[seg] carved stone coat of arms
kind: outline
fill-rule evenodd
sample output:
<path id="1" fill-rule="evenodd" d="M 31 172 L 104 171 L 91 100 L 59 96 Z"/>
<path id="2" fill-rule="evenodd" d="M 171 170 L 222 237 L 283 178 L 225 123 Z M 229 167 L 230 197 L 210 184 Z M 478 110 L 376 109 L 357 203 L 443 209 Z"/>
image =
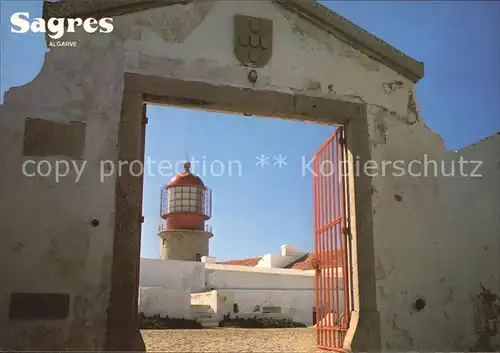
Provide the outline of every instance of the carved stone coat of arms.
<path id="1" fill-rule="evenodd" d="M 269 61 L 272 55 L 273 33 L 273 24 L 272 20 L 265 19 L 241 15 L 237 14 L 234 18 L 234 34 L 235 44 L 234 48 L 236 57 L 243 65 L 256 68 L 264 67 Z"/>

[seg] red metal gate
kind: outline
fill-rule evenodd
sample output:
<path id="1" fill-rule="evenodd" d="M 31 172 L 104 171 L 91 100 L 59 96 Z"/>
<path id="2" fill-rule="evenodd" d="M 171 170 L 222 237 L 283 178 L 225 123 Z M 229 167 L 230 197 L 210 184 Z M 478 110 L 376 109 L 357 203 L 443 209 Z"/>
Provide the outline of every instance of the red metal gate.
<path id="1" fill-rule="evenodd" d="M 314 155 L 314 172 L 313 176 L 314 198 L 314 222 L 315 232 L 314 259 L 316 294 L 316 321 L 317 343 L 318 348 L 336 351 L 343 351 L 343 344 L 350 320 L 350 287 L 348 281 L 349 277 L 348 244 L 348 234 L 346 226 L 345 207 L 346 194 L 345 181 L 346 170 L 343 128 L 339 127 L 327 140 Z"/>

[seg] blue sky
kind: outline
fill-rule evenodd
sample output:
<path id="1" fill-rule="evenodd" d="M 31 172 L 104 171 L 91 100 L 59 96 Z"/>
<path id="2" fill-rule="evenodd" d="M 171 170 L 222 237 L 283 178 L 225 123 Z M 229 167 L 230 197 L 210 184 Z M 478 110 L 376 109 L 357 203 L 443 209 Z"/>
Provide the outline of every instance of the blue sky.
<path id="1" fill-rule="evenodd" d="M 310 175 L 303 176 L 301 172 L 301 155 L 310 158 L 316 149 L 333 131 L 332 127 L 270 119 L 254 118 L 152 106 L 148 110 L 146 154 L 153 160 L 168 160 L 174 162 L 184 159 L 186 155 L 208 163 L 219 159 L 225 168 L 223 176 L 201 175 L 214 192 L 213 227 L 215 235 L 211 241 L 210 253 L 220 259 L 242 258 L 277 252 L 284 242 L 310 251 L 313 245 L 312 204 L 312 180 Z M 457 149 L 500 131 L 500 2 L 399 2 L 385 1 L 342 2 L 322 1 L 325 5 L 416 59 L 425 63 L 425 78 L 418 84 L 417 94 L 423 118 L 431 129 L 444 137 L 448 149 Z M 12 1 L 1 1 L 1 31 L 0 82 L 2 95 L 9 87 L 22 85 L 33 79 L 40 70 L 46 49 L 43 34 L 10 34 L 9 18 L 13 12 L 26 11 L 33 17 L 41 15 L 41 1 Z M 159 240 L 155 234 L 159 220 L 159 187 L 169 181 L 167 177 L 146 176 L 144 192 L 144 213 L 146 221 L 143 227 L 142 257 L 155 257 L 159 256 Z M 270 165 L 260 168 L 255 165 L 255 157 L 262 154 L 271 158 L 281 154 L 287 157 L 287 165 L 280 168 Z M 233 176 L 228 175 L 228 161 L 240 161 L 242 176 L 238 176 L 238 167 L 233 163 Z M 203 172 L 198 166 L 196 172 Z"/>

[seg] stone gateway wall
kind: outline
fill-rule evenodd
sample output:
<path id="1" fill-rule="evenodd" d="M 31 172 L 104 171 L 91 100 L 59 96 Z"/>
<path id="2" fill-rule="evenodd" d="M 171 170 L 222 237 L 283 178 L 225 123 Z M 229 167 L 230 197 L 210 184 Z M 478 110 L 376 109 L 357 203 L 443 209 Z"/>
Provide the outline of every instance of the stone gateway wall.
<path id="1" fill-rule="evenodd" d="M 373 111 L 372 128 L 372 156 L 377 160 L 403 161 L 407 164 L 414 160 L 421 161 L 412 165 L 414 175 L 393 177 L 390 165 L 385 176 L 377 176 L 372 179 L 377 293 L 377 306 L 381 314 L 382 348 L 389 350 L 406 350 L 410 347 L 439 351 L 500 349 L 500 335 L 492 335 L 486 347 L 478 348 L 477 343 L 482 340 L 484 321 L 498 320 L 498 313 L 493 313 L 493 319 L 486 319 L 487 313 L 477 314 L 485 308 L 480 301 L 484 288 L 497 295 L 500 290 L 500 260 L 491 253 L 500 253 L 500 183 L 500 133 L 458 151 L 447 151 L 442 140 L 425 128 L 423 121 L 413 124 L 403 121 L 395 121 L 390 112 L 378 109 Z M 454 171 L 455 176 L 449 176 Z"/>

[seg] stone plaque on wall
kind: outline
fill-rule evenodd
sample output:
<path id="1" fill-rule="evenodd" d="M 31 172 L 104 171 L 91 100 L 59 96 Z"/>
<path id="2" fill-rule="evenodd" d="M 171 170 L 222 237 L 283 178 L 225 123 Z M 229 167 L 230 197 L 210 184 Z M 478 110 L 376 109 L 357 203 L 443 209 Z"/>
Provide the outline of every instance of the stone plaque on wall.
<path id="1" fill-rule="evenodd" d="M 69 314 L 70 297 L 69 294 L 61 293 L 11 293 L 9 311 L 9 320 L 57 320 L 66 319 Z"/>
<path id="2" fill-rule="evenodd" d="M 272 20 L 264 19 L 236 14 L 234 18 L 234 26 L 235 54 L 237 58 L 243 65 L 256 68 L 264 67 L 268 63 L 272 56 L 273 34 L 273 24 Z"/>
<path id="3" fill-rule="evenodd" d="M 82 122 L 58 122 L 35 118 L 26 118 L 25 123 L 24 139 L 23 144 L 23 155 L 28 156 L 37 156 L 41 157 L 54 156 L 64 156 L 76 159 L 82 159 L 85 143 L 85 133 L 86 125 Z"/>

